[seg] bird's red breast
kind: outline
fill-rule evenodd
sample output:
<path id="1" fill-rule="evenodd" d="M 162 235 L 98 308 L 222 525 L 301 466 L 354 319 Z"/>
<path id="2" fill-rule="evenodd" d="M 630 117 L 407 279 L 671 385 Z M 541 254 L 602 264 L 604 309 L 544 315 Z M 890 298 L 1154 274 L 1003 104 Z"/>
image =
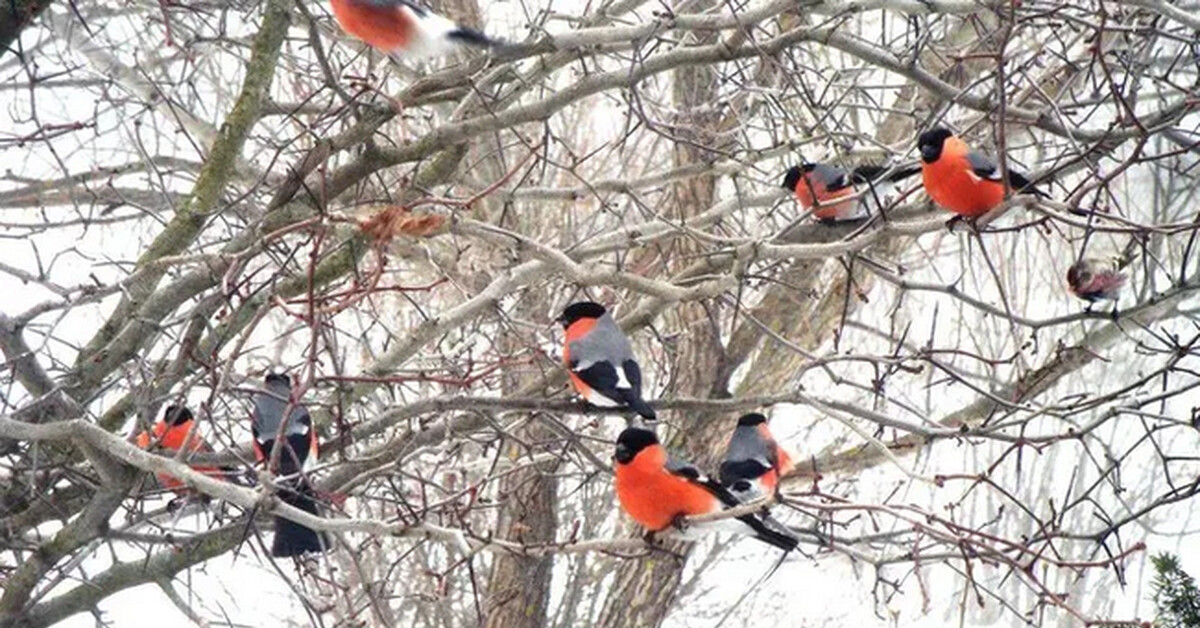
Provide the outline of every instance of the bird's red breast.
<path id="1" fill-rule="evenodd" d="M 655 444 L 644 448 L 628 463 L 615 465 L 615 486 L 620 505 L 629 516 L 649 530 L 656 531 L 664 529 L 671 525 L 677 516 L 705 514 L 722 509 L 720 501 L 704 488 L 680 476 L 672 474 L 666 469 L 667 453 L 661 445 Z"/>
<path id="2" fill-rule="evenodd" d="M 794 466 L 792 459 L 788 454 L 775 440 L 767 424 L 762 422 L 756 426 L 762 438 L 774 449 L 775 461 L 775 466 L 757 479 L 767 493 L 774 493 L 781 477 L 791 471 Z"/>
<path id="3" fill-rule="evenodd" d="M 788 453 L 778 444 L 766 423 L 760 423 L 757 427 L 761 436 L 775 449 L 776 462 L 775 469 L 777 476 L 783 476 L 790 472 L 794 467 L 794 463 Z"/>
<path id="4" fill-rule="evenodd" d="M 590 399 L 592 389 L 578 376 L 571 370 L 570 343 L 587 335 L 596 324 L 598 319 L 592 318 L 580 318 L 566 328 L 563 355 L 564 362 L 567 367 L 570 381 L 577 392 L 586 400 Z"/>
<path id="5" fill-rule="evenodd" d="M 153 427 L 151 431 L 143 431 L 137 436 L 136 443 L 141 449 L 148 449 L 152 443 L 159 443 L 163 448 L 178 452 L 184 446 L 186 441 L 188 450 L 194 452 L 211 452 L 213 448 L 197 433 L 192 434 L 191 440 L 187 439 L 188 434 L 194 421 L 186 421 L 177 425 L 168 426 L 165 421 L 159 421 Z M 157 477 L 162 487 L 178 492 L 185 488 L 185 484 L 180 480 L 168 474 L 158 472 Z M 193 466 L 196 471 L 218 478 L 224 475 L 218 467 Z"/>
<path id="6" fill-rule="evenodd" d="M 266 458 L 266 454 L 257 440 L 252 440 L 252 447 L 255 454 L 255 458 L 257 462 L 262 463 Z"/>
<path id="7" fill-rule="evenodd" d="M 416 28 L 414 18 L 398 6 L 375 6 L 360 0 L 330 0 L 334 15 L 341 26 L 347 33 L 384 52 L 390 52 L 406 48 L 411 40 Z"/>
<path id="8" fill-rule="evenodd" d="M 797 183 L 794 191 L 798 200 L 805 209 L 813 209 L 819 201 L 820 205 L 814 210 L 814 214 L 817 218 L 825 220 L 834 219 L 852 210 L 854 201 L 835 202 L 840 198 L 851 196 L 856 192 L 851 186 L 832 191 L 828 190 L 824 183 L 816 179 L 809 173 L 802 176 Z"/>
<path id="9" fill-rule="evenodd" d="M 922 162 L 923 183 L 927 193 L 938 205 L 966 217 L 977 217 L 1000 205 L 1004 198 L 1004 186 L 1001 182 L 981 178 L 975 175 L 967 156 L 970 149 L 960 138 L 952 136 L 945 139 L 940 157 L 932 163 Z"/>

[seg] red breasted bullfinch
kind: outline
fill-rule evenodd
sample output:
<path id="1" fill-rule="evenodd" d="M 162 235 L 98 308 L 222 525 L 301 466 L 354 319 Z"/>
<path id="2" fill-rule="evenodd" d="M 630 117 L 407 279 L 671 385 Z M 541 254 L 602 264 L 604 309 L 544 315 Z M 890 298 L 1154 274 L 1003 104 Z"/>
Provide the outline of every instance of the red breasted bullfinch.
<path id="1" fill-rule="evenodd" d="M 997 164 L 987 156 L 971 150 L 968 145 L 945 128 L 935 128 L 919 135 L 918 146 L 921 154 L 923 181 L 927 194 L 939 205 L 963 217 L 978 217 L 1000 205 L 1004 199 L 1005 189 Z M 1028 192 L 1045 197 L 1044 193 L 1031 187 L 1030 181 L 1022 174 L 1009 167 L 1008 172 L 1008 183 L 1014 193 Z"/>
<path id="2" fill-rule="evenodd" d="M 748 501 L 757 497 L 776 493 L 780 478 L 793 468 L 793 462 L 785 450 L 777 444 L 762 414 L 752 413 L 741 417 L 731 437 L 719 470 L 719 477 L 722 484 L 743 501 Z"/>
<path id="3" fill-rule="evenodd" d="M 261 462 L 269 460 L 281 429 L 285 440 L 280 445 L 279 465 L 276 474 L 286 478 L 281 484 L 279 495 L 281 501 L 315 515 L 319 514 L 312 487 L 300 474 L 306 462 L 315 462 L 318 455 L 317 437 L 308 411 L 301 405 L 292 402 L 292 383 L 289 375 L 272 373 L 265 377 L 265 392 L 255 393 L 251 427 L 256 458 Z M 296 556 L 308 552 L 321 552 L 329 547 L 327 539 L 316 531 L 282 517 L 276 517 L 274 538 L 271 552 L 274 557 Z M 293 408 L 285 422 L 284 413 L 290 404 Z"/>
<path id="4" fill-rule="evenodd" d="M 642 399 L 642 379 L 640 367 L 634 358 L 629 341 L 616 322 L 602 305 L 592 302 L 578 302 L 568 306 L 557 320 L 566 329 L 563 356 L 572 383 L 577 392 L 588 402 L 598 407 L 627 407 L 648 420 L 656 420 L 656 412 Z"/>
<path id="5" fill-rule="evenodd" d="M 136 438 L 136 445 L 145 450 L 156 444 L 167 450 L 178 451 L 185 448 L 190 452 L 209 453 L 213 451 L 211 447 L 204 439 L 198 429 L 193 432 L 194 416 L 187 407 L 179 405 L 170 405 L 165 410 L 161 419 L 155 423 L 151 430 L 139 433 Z M 168 474 L 158 472 L 157 478 L 161 486 L 174 492 L 179 495 L 186 495 L 190 490 L 181 480 Z M 219 479 L 227 478 L 233 470 L 214 467 L 194 466 L 195 470 Z M 190 431 L 192 432 L 190 440 L 187 438 Z"/>
<path id="6" fill-rule="evenodd" d="M 781 187 L 793 191 L 803 208 L 811 210 L 821 222 L 832 222 L 858 220 L 879 212 L 896 183 L 919 172 L 920 168 L 915 166 L 892 168 L 870 165 L 861 165 L 848 172 L 836 166 L 820 163 L 807 163 L 789 168 Z M 858 198 L 849 198 L 858 193 Z"/>
<path id="7" fill-rule="evenodd" d="M 480 32 L 460 25 L 425 8 L 410 0 L 330 0 L 334 16 L 346 32 L 385 53 L 399 57 L 423 57 L 445 54 L 462 45 L 490 48 L 499 43 Z"/>
<path id="8" fill-rule="evenodd" d="M 1104 260 L 1096 258 L 1085 258 L 1079 260 L 1070 267 L 1067 273 L 1067 281 L 1071 291 L 1076 296 L 1091 303 L 1103 300 L 1117 301 L 1121 290 L 1127 279 L 1126 275 L 1120 271 L 1116 260 Z"/>
<path id="9" fill-rule="evenodd" d="M 618 436 L 615 453 L 615 487 L 619 503 L 626 514 L 652 532 L 663 530 L 673 525 L 680 527 L 682 517 L 713 513 L 739 505 L 740 501 L 718 482 L 702 474 L 695 466 L 670 458 L 653 431 L 642 427 L 629 427 Z M 687 531 L 705 532 L 723 530 L 745 534 L 786 551 L 794 550 L 799 540 L 781 525 L 756 513 L 733 518 L 688 525 Z"/>

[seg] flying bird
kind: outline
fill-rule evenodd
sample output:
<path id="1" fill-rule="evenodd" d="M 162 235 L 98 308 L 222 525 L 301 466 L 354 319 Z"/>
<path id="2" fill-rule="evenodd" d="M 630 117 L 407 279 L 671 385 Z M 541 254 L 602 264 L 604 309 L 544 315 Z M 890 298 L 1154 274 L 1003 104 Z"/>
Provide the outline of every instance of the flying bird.
<path id="1" fill-rule="evenodd" d="M 1117 260 L 1105 260 L 1097 258 L 1083 258 L 1074 263 L 1067 271 L 1067 283 L 1072 293 L 1079 298 L 1087 301 L 1091 304 L 1104 300 L 1117 301 L 1121 290 L 1127 279 L 1126 275 L 1121 271 Z"/>
<path id="2" fill-rule="evenodd" d="M 136 445 L 143 449 L 149 449 L 154 445 L 176 452 L 182 449 L 192 452 L 212 453 L 212 447 L 206 442 L 198 429 L 193 430 L 194 416 L 186 406 L 178 405 L 170 405 L 165 410 L 161 419 L 148 431 L 143 431 L 136 436 Z M 191 491 L 182 480 L 165 473 L 156 473 L 158 481 L 163 488 L 171 490 L 182 497 Z M 219 479 L 225 479 L 232 474 L 234 470 L 208 466 L 194 466 L 194 470 Z"/>
<path id="3" fill-rule="evenodd" d="M 284 478 L 278 495 L 283 502 L 315 515 L 319 514 L 311 485 L 300 474 L 306 462 L 315 462 L 318 456 L 318 444 L 311 417 L 305 407 L 292 401 L 292 383 L 289 375 L 272 373 L 265 377 L 265 392 L 255 393 L 251 426 L 256 456 L 260 462 L 269 461 L 279 435 L 283 435 L 275 474 Z M 323 534 L 278 515 L 275 519 L 275 533 L 271 553 L 275 557 L 297 556 L 309 552 L 322 552 L 330 546 Z M 285 412 L 290 406 L 291 410 L 285 420 Z"/>
<path id="4" fill-rule="evenodd" d="M 980 216 L 1000 205 L 1004 199 L 1005 189 L 997 163 L 987 156 L 971 150 L 969 146 L 947 129 L 938 127 L 921 134 L 918 139 L 918 147 L 921 153 L 923 181 L 927 194 L 939 205 L 961 216 L 971 218 Z M 1008 184 L 1015 193 L 1029 192 L 1044 197 L 1048 195 L 1032 187 L 1026 176 L 1010 168 L 1008 172 Z"/>
<path id="5" fill-rule="evenodd" d="M 640 368 L 633 355 L 629 340 L 613 318 L 602 305 L 594 302 L 577 302 L 566 307 L 557 321 L 563 325 L 565 332 L 563 357 L 571 381 L 575 389 L 587 402 L 600 407 L 627 407 L 648 420 L 656 420 L 655 411 L 642 399 L 642 377 Z"/>
<path id="6" fill-rule="evenodd" d="M 828 223 L 859 220 L 879 212 L 894 188 L 895 184 L 920 172 L 920 168 L 916 166 L 893 168 L 871 165 L 861 165 L 848 172 L 839 167 L 827 164 L 806 162 L 788 169 L 781 187 L 792 191 L 802 206 L 813 213 L 820 221 Z"/>
<path id="7" fill-rule="evenodd" d="M 618 437 L 615 452 L 615 489 L 622 510 L 653 533 L 674 526 L 682 529 L 683 517 L 714 513 L 740 505 L 740 500 L 718 482 L 704 475 L 693 465 L 670 458 L 652 430 L 636 426 L 625 429 Z M 734 518 L 689 524 L 686 533 L 724 530 L 752 536 L 761 541 L 787 551 L 794 549 L 799 540 L 783 526 L 755 512 Z"/>
<path id="8" fill-rule="evenodd" d="M 776 494 L 780 478 L 791 470 L 794 465 L 789 455 L 775 440 L 767 424 L 766 416 L 758 413 L 750 413 L 740 418 L 727 446 L 719 471 L 719 481 L 744 502 L 765 495 Z"/>
<path id="9" fill-rule="evenodd" d="M 458 24 L 425 8 L 410 0 L 331 0 L 332 12 L 344 31 L 383 52 L 396 57 L 426 57 L 446 54 L 463 45 L 486 48 L 492 47 L 501 43 L 478 31 Z"/>

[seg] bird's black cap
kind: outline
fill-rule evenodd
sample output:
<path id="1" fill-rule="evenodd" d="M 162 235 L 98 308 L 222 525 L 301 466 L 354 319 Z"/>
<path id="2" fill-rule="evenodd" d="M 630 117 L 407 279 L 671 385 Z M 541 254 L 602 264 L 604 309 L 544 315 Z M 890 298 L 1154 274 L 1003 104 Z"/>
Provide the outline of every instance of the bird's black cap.
<path id="1" fill-rule="evenodd" d="M 265 383 L 269 385 L 273 383 L 280 384 L 291 387 L 292 383 L 289 375 L 285 373 L 268 373 L 265 378 Z"/>
<path id="2" fill-rule="evenodd" d="M 568 327 L 573 323 L 581 319 L 588 318 L 598 318 L 602 316 L 607 312 L 606 308 L 598 303 L 588 301 L 586 302 L 577 302 L 566 307 L 560 317 L 556 320 L 561 323 L 564 327 Z"/>
<path id="3" fill-rule="evenodd" d="M 738 421 L 738 427 L 749 426 L 754 426 L 765 423 L 767 420 L 765 416 L 759 413 L 751 413 L 742 416 Z"/>
<path id="4" fill-rule="evenodd" d="M 169 425 L 174 426 L 182 425 L 194 419 L 192 412 L 186 406 L 173 404 L 167 407 L 163 414 L 163 421 Z"/>
<path id="5" fill-rule="evenodd" d="M 655 445 L 659 442 L 655 433 L 651 430 L 639 427 L 630 427 L 622 431 L 617 440 L 614 456 L 619 464 L 627 464 L 639 453 L 647 447 Z"/>
<path id="6" fill-rule="evenodd" d="M 921 134 L 918 138 L 917 144 L 921 154 L 922 160 L 927 163 L 931 163 L 937 160 L 940 156 L 946 139 L 954 135 L 951 131 L 943 127 L 936 127 Z"/>

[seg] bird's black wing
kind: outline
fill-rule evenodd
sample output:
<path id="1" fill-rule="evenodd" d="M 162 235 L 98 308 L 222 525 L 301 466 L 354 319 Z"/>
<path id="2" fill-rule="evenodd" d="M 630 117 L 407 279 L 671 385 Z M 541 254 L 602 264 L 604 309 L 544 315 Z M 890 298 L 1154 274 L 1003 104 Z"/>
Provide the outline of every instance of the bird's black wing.
<path id="1" fill-rule="evenodd" d="M 585 369 L 579 370 L 572 369 L 577 376 L 592 389 L 597 391 L 608 392 L 616 389 L 619 379 L 616 369 L 611 362 L 601 361 L 592 364 Z"/>
<path id="2" fill-rule="evenodd" d="M 741 480 L 754 480 L 766 474 L 772 467 L 763 465 L 759 459 L 748 459 L 734 461 L 728 460 L 721 463 L 718 473 L 721 484 L 730 486 Z"/>

